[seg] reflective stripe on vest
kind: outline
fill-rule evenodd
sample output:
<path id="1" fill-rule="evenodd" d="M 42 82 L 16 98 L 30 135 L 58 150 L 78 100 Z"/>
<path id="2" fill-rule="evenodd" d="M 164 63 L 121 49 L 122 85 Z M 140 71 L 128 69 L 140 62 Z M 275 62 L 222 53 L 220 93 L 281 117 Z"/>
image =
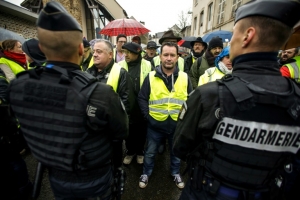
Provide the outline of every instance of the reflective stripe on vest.
<path id="1" fill-rule="evenodd" d="M 179 71 L 178 77 L 174 85 L 174 89 L 170 92 L 161 78 L 155 77 L 155 70 L 149 73 L 150 88 L 151 92 L 149 102 L 149 113 L 152 117 L 158 121 L 163 121 L 167 119 L 169 114 L 173 120 L 177 122 L 178 115 L 183 103 L 184 103 L 187 98 L 188 93 L 187 92 L 188 82 L 188 78 L 186 73 Z"/>
<path id="2" fill-rule="evenodd" d="M 107 84 L 112 86 L 114 91 L 116 92 L 118 88 L 119 78 L 120 76 L 121 66 L 116 63 L 113 65 L 108 77 L 106 85 Z"/>
<path id="3" fill-rule="evenodd" d="M 141 63 L 140 78 L 140 87 L 141 87 L 144 81 L 144 80 L 148 74 L 151 70 L 151 63 L 148 61 L 144 59 L 143 58 Z M 121 60 L 118 64 L 122 67 L 128 71 L 128 65 L 126 61 L 124 59 L 122 62 Z"/>
<path id="4" fill-rule="evenodd" d="M 4 64 L 8 66 L 9 68 L 10 66 L 10 68 L 15 75 L 19 73 L 20 72 L 25 71 L 25 69 L 21 66 L 15 62 L 11 60 L 7 59 L 3 57 L 1 58 L 0 59 L 0 64 Z"/>
<path id="5" fill-rule="evenodd" d="M 290 72 L 291 78 L 295 79 L 295 81 L 299 83 L 300 81 L 300 56 L 297 56 L 293 58 L 297 61 L 295 62 L 294 62 L 284 65 L 287 66 Z"/>
<path id="6" fill-rule="evenodd" d="M 179 57 L 177 62 L 179 70 L 182 71 L 184 71 L 184 59 L 181 57 Z M 155 67 L 156 67 L 161 64 L 160 56 L 155 56 L 153 59 L 153 60 Z"/>

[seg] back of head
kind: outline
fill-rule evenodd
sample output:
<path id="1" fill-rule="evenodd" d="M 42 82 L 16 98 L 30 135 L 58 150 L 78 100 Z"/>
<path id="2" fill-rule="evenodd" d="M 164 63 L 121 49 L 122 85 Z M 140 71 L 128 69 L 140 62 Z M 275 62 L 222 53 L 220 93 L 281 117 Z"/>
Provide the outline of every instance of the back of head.
<path id="1" fill-rule="evenodd" d="M 38 36 L 41 47 L 47 58 L 53 60 L 67 60 L 74 57 L 79 56 L 78 49 L 84 47 L 80 47 L 82 44 L 82 30 L 79 24 L 73 16 L 71 16 L 61 4 L 55 1 L 50 1 L 46 5 L 40 13 L 37 21 L 38 31 Z"/>
<path id="2" fill-rule="evenodd" d="M 23 43 L 22 48 L 23 52 L 24 52 L 36 63 L 40 65 L 41 65 L 46 62 L 46 58 L 45 55 L 40 49 L 38 43 L 39 45 L 39 41 L 37 39 L 33 38 L 28 40 Z"/>
<path id="3" fill-rule="evenodd" d="M 132 38 L 132 42 L 136 42 L 137 44 L 141 45 L 141 38 L 139 36 L 135 36 Z"/>
<path id="4" fill-rule="evenodd" d="M 287 40 L 290 37 L 292 28 L 300 19 L 299 11 L 300 9 L 300 0 L 253 0 L 241 6 L 236 10 L 235 24 L 241 20 L 240 31 L 244 31 L 253 26 L 256 30 L 257 38 L 256 45 L 257 45 L 263 48 L 267 48 L 271 50 L 269 46 L 272 46 L 273 50 L 280 49 L 281 47 Z"/>

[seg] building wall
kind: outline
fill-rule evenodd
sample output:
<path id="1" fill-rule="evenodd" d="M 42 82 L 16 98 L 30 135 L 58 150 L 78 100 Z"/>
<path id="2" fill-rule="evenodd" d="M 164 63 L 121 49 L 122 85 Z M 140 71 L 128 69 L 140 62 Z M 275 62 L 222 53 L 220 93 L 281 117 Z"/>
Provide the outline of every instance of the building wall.
<path id="1" fill-rule="evenodd" d="M 233 11 L 237 7 L 233 5 L 233 0 L 190 0 L 193 1 L 192 19 L 191 26 L 191 35 L 195 36 L 199 36 L 201 37 L 203 36 L 207 33 L 216 30 L 221 30 L 232 31 L 232 29 L 234 25 L 234 16 L 232 15 Z M 208 24 L 208 7 L 212 2 L 213 4 L 211 24 Z M 200 29 L 200 14 L 202 11 L 204 12 L 203 17 L 203 22 L 201 30 Z M 250 1 L 251 0 L 237 0 L 234 2 L 241 2 L 241 6 L 242 5 Z M 218 20 L 218 15 L 224 10 L 222 20 Z M 222 6 L 219 2 L 223 2 Z M 219 7 L 223 7 L 222 11 Z"/>
<path id="2" fill-rule="evenodd" d="M 0 11 L 0 25 L 1 27 L 5 27 L 6 29 L 17 33 L 24 37 L 26 39 L 32 38 L 36 38 L 37 37 L 36 26 L 35 22 L 30 21 L 16 16 L 10 14 L 4 13 Z"/>

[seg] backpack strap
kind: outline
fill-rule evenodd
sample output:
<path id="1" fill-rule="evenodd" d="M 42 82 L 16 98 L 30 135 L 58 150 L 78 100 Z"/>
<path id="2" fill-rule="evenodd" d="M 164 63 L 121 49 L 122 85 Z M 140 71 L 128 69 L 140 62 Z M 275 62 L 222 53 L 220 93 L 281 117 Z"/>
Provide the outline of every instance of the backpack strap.
<path id="1" fill-rule="evenodd" d="M 197 59 L 197 68 L 198 70 L 200 66 L 202 61 L 202 56 L 198 58 Z"/>

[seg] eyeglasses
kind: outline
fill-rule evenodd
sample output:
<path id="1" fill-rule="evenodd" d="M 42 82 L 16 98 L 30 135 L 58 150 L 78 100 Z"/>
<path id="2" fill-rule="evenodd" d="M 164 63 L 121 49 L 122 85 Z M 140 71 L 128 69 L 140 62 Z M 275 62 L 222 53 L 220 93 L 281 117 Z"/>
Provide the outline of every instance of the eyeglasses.
<path id="1" fill-rule="evenodd" d="M 118 41 L 118 43 L 126 43 L 126 41 Z"/>
<path id="2" fill-rule="evenodd" d="M 155 48 L 147 48 L 148 50 L 152 50 L 153 51 L 157 49 Z"/>
<path id="3" fill-rule="evenodd" d="M 89 47 L 88 49 L 84 50 L 84 53 L 88 52 L 90 49 Z"/>

